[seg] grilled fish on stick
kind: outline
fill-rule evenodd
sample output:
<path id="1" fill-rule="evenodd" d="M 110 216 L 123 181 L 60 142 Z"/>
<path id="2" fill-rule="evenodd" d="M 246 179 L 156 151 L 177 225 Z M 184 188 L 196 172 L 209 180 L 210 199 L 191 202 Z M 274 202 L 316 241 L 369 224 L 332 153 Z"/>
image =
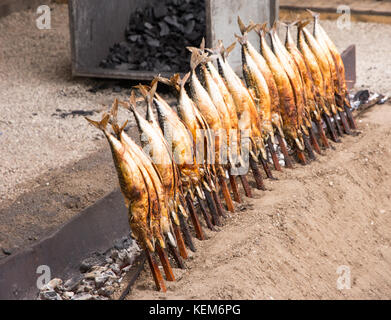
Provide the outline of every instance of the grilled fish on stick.
<path id="1" fill-rule="evenodd" d="M 304 147 L 302 138 L 302 134 L 297 119 L 297 109 L 295 105 L 295 96 L 289 79 L 284 69 L 275 55 L 267 43 L 265 37 L 265 31 L 266 23 L 263 26 L 257 25 L 255 29 L 260 37 L 261 49 L 261 53 L 273 74 L 278 90 L 280 101 L 280 111 L 283 121 L 283 128 L 286 138 L 291 141 L 291 145 L 296 145 L 298 150 L 303 151 Z"/>
<path id="2" fill-rule="evenodd" d="M 144 177 L 140 169 L 123 144 L 117 139 L 107 130 L 107 126 L 110 117 L 107 113 L 100 122 L 85 118 L 94 126 L 103 131 L 109 143 L 122 192 L 128 204 L 128 214 L 130 227 L 134 236 L 142 247 L 152 252 L 155 252 L 155 243 L 151 228 L 151 201 Z"/>
<path id="3" fill-rule="evenodd" d="M 286 30 L 286 37 L 285 44 L 286 48 L 295 62 L 300 74 L 300 76 L 303 82 L 305 96 L 306 100 L 305 101 L 306 115 L 310 122 L 308 128 L 312 144 L 317 152 L 320 153 L 320 149 L 314 133 L 312 128 L 311 119 L 315 121 L 320 121 L 321 119 L 317 104 L 316 103 L 314 95 L 314 84 L 311 76 L 308 70 L 303 57 L 292 38 L 290 31 L 290 27 L 298 22 L 295 22 L 291 24 L 285 24 Z M 320 127 L 323 133 L 323 127 Z M 325 137 L 324 135 L 320 134 Z"/>
<path id="4" fill-rule="evenodd" d="M 309 22 L 298 22 L 298 45 L 301 52 L 311 73 L 315 86 L 318 91 L 318 104 L 321 108 L 323 112 L 323 117 L 333 140 L 337 142 L 338 140 L 334 127 L 329 118 L 336 112 L 334 94 L 331 87 L 331 78 L 327 60 L 318 44 L 311 34 L 304 28 Z"/>
<path id="5" fill-rule="evenodd" d="M 356 129 L 355 122 L 351 114 L 351 110 L 350 102 L 348 96 L 348 92 L 346 84 L 344 63 L 340 54 L 336 46 L 331 40 L 321 25 L 319 21 L 319 13 L 314 12 L 310 10 L 306 10 L 310 12 L 314 19 L 314 35 L 318 40 L 318 37 L 322 39 L 322 41 L 331 54 L 336 69 L 338 82 L 337 86 L 335 88 L 336 99 L 337 105 L 345 110 L 348 116 L 350 122 L 350 126 L 354 129 Z M 340 113 L 342 121 L 344 121 L 344 115 Z"/>

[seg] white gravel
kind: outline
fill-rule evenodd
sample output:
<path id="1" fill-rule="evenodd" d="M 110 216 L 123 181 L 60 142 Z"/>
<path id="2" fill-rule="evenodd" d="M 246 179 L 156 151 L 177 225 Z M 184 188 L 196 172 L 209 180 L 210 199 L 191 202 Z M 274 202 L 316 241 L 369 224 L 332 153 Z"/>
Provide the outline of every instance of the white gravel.
<path id="1" fill-rule="evenodd" d="M 52 5 L 52 30 L 38 30 L 35 25 L 35 11 L 26 11 L 13 14 L 0 20 L 0 174 L 2 183 L 0 185 L 0 200 L 13 198 L 25 191 L 20 187 L 20 183 L 33 179 L 53 168 L 65 166 L 78 160 L 102 146 L 102 141 L 94 138 L 103 137 L 80 116 L 63 118 L 52 116 L 58 108 L 66 112 L 80 109 L 85 110 L 104 109 L 103 105 L 110 104 L 114 97 L 125 98 L 125 92 L 118 94 L 109 89 L 94 94 L 86 91 L 97 82 L 85 79 L 72 79 L 70 72 L 70 53 L 67 6 L 63 5 Z M 343 49 L 354 42 L 357 46 L 357 86 L 368 88 L 381 93 L 391 94 L 391 25 L 352 23 L 351 30 L 339 30 L 335 21 L 323 21 L 323 25 L 338 47 Z"/>

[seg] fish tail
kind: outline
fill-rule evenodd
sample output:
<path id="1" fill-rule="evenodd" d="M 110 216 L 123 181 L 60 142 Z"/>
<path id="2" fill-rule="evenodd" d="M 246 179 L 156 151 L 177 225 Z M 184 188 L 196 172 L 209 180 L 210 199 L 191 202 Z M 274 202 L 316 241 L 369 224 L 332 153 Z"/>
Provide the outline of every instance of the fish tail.
<path id="1" fill-rule="evenodd" d="M 101 121 L 97 121 L 90 119 L 87 117 L 85 117 L 86 120 L 94 126 L 99 129 L 105 132 L 106 130 L 106 128 L 110 118 L 110 115 L 106 113 L 105 113 L 102 118 Z"/>
<path id="2" fill-rule="evenodd" d="M 310 23 L 310 21 L 308 20 L 301 20 L 297 22 L 297 26 L 299 31 L 303 29 L 304 27 Z"/>
<path id="3" fill-rule="evenodd" d="M 305 10 L 310 13 L 314 19 L 318 19 L 320 15 L 320 13 L 312 11 L 313 10 L 307 9 Z"/>
<path id="4" fill-rule="evenodd" d="M 245 32 L 243 35 L 242 33 L 242 36 L 235 34 L 234 35 L 237 39 L 238 42 L 242 45 L 244 45 L 247 41 L 247 36 Z"/>
<path id="5" fill-rule="evenodd" d="M 205 54 L 200 54 L 200 49 L 193 47 L 187 47 L 188 50 L 192 53 L 191 56 L 190 65 L 192 72 L 194 72 L 198 65 L 205 62 Z"/>

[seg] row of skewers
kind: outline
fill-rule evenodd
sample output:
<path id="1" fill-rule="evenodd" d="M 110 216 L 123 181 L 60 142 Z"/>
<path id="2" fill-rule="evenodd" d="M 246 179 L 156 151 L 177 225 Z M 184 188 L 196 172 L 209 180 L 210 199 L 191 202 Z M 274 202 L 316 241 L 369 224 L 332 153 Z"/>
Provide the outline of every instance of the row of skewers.
<path id="1" fill-rule="evenodd" d="M 195 251 L 192 233 L 200 240 L 206 239 L 198 211 L 202 217 L 207 228 L 215 231 L 215 226 L 221 226 L 224 217 L 235 210 L 234 202 L 242 202 L 237 179 L 238 176 L 247 197 L 252 197 L 252 191 L 246 175 L 251 168 L 257 189 L 265 190 L 265 183 L 260 168 L 264 170 L 267 178 L 274 179 L 270 164 L 275 170 L 282 171 L 280 158 L 288 169 L 293 167 L 294 160 L 303 164 L 316 158 L 315 153 L 322 154 L 322 148 L 330 148 L 329 139 L 338 143 L 342 134 L 351 134 L 356 128 L 349 102 L 342 59 L 335 46 L 320 25 L 318 14 L 311 12 L 314 18 L 314 34 L 305 29 L 308 22 L 297 22 L 283 25 L 286 29 L 285 46 L 279 38 L 275 26 L 268 31 L 265 24 L 261 25 L 250 22 L 248 27 L 238 18 L 241 35 L 235 35 L 241 46 L 244 83 L 235 73 L 226 59 L 234 44 L 225 49 L 221 41 L 215 49 L 205 49 L 204 40 L 199 48 L 191 47 L 191 71 L 182 78 L 177 74 L 169 79 L 156 77 L 149 86 L 139 84 L 132 92 L 128 101 L 115 100 L 110 112 L 104 114 L 101 121 L 87 120 L 105 133 L 110 146 L 120 185 L 128 211 L 129 223 L 134 237 L 145 251 L 157 289 L 167 291 L 164 280 L 154 256 L 156 252 L 162 265 L 167 281 L 174 281 L 175 277 L 170 262 L 168 251 L 178 267 L 185 268 L 183 260 L 188 258 L 188 249 Z M 126 108 L 134 114 L 140 137 L 140 147 L 124 130 L 127 123 L 119 124 L 117 118 L 119 105 Z M 155 91 L 159 81 L 174 87 L 178 97 L 176 111 Z M 247 36 L 250 31 L 256 31 L 260 38 L 260 52 L 249 42 Z M 140 101 L 146 104 L 147 112 L 144 118 L 137 108 Z M 292 37 L 290 30 L 297 25 L 297 45 Z M 270 35 L 271 47 L 267 44 L 266 35 Z M 224 198 L 225 206 L 220 199 L 220 195 Z M 156 120 L 154 109 L 158 112 Z"/>

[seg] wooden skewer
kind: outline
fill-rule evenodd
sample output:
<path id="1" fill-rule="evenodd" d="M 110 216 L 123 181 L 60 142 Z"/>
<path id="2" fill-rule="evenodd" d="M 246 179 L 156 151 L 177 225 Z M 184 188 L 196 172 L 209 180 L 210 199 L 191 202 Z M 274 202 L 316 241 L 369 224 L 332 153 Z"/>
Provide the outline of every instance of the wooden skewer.
<path id="1" fill-rule="evenodd" d="M 175 279 L 172 268 L 168 259 L 168 257 L 165 251 L 160 245 L 158 242 L 156 245 L 156 250 L 158 254 L 159 258 L 161 262 L 166 276 L 166 280 L 169 281 L 175 281 Z"/>
<path id="2" fill-rule="evenodd" d="M 229 178 L 231 187 L 233 193 L 234 199 L 236 202 L 241 203 L 241 198 L 239 193 L 238 186 L 235 179 L 235 176 L 229 174 Z"/>
<path id="3" fill-rule="evenodd" d="M 288 152 L 285 142 L 282 137 L 278 134 L 276 135 L 278 140 L 278 141 L 281 151 L 282 152 L 284 156 L 285 166 L 288 168 L 293 169 L 292 159 L 291 158 Z"/>
<path id="4" fill-rule="evenodd" d="M 346 114 L 342 111 L 338 111 L 338 113 L 341 119 L 342 124 L 344 131 L 346 134 L 351 135 L 352 133 L 350 129 L 350 127 L 345 115 Z"/>
<path id="5" fill-rule="evenodd" d="M 333 114 L 334 123 L 335 123 L 337 130 L 338 135 L 342 137 L 343 135 L 343 131 L 337 117 L 337 114 Z"/>
<path id="6" fill-rule="evenodd" d="M 305 148 L 307 151 L 310 159 L 312 160 L 316 160 L 316 157 L 310 143 L 309 138 L 307 135 L 303 134 L 303 139 Z"/>
<path id="7" fill-rule="evenodd" d="M 180 255 L 178 252 L 177 248 L 173 246 L 169 241 L 168 243 L 168 247 L 178 267 L 182 269 L 185 269 L 185 267 Z"/>
<path id="8" fill-rule="evenodd" d="M 187 259 L 188 257 L 187 251 L 186 249 L 184 240 L 180 231 L 180 228 L 174 223 L 173 222 L 173 227 L 175 236 L 177 241 L 177 244 L 180 254 L 182 258 Z"/>
<path id="9" fill-rule="evenodd" d="M 264 160 L 261 154 L 259 157 L 261 163 L 268 178 L 273 180 L 277 180 L 277 179 L 273 177 L 272 173 L 268 164 L 265 159 Z"/>
<path id="10" fill-rule="evenodd" d="M 234 207 L 230 193 L 224 177 L 221 175 L 218 176 L 220 186 L 221 186 L 222 191 L 227 207 L 230 212 L 234 212 Z"/>
<path id="11" fill-rule="evenodd" d="M 199 220 L 195 210 L 193 202 L 189 193 L 186 197 L 187 206 L 190 212 L 190 216 L 196 233 L 196 235 L 199 240 L 203 240 L 205 239 Z"/>
<path id="12" fill-rule="evenodd" d="M 255 160 L 251 157 L 249 159 L 250 166 L 252 170 L 254 178 L 256 183 L 257 189 L 262 190 L 266 190 L 263 180 L 263 178 Z"/>
<path id="13" fill-rule="evenodd" d="M 319 154 L 321 154 L 321 150 L 314 132 L 312 126 L 310 129 L 309 127 L 310 141 L 311 143 L 314 148 L 315 151 Z"/>
<path id="14" fill-rule="evenodd" d="M 267 141 L 268 147 L 270 151 L 272 158 L 272 159 L 274 166 L 277 171 L 282 171 L 282 169 L 279 162 L 278 156 L 275 149 L 273 144 L 271 140 L 271 137 L 269 137 Z"/>
<path id="15" fill-rule="evenodd" d="M 212 191 L 212 195 L 217 209 L 218 215 L 223 217 L 227 217 L 224 209 L 220 200 L 220 198 L 217 192 L 218 191 Z"/>
<path id="16" fill-rule="evenodd" d="M 204 190 L 203 190 L 208 204 L 209 210 L 211 214 L 212 218 L 212 223 L 215 225 L 221 225 L 218 213 L 217 206 L 215 202 L 211 193 L 212 192 L 210 192 L 204 188 Z"/>
<path id="17" fill-rule="evenodd" d="M 155 260 L 152 256 L 150 252 L 146 249 L 145 251 L 152 275 L 154 279 L 156 287 L 158 291 L 166 292 L 167 290 L 161 273 L 157 264 Z"/>
<path id="18" fill-rule="evenodd" d="M 345 104 L 344 106 L 345 112 L 349 121 L 350 127 L 351 129 L 356 130 L 357 130 L 357 126 L 352 113 L 351 109 Z"/>
<path id="19" fill-rule="evenodd" d="M 300 151 L 297 147 L 296 153 L 297 151 L 297 155 L 300 161 L 303 165 L 306 165 L 307 163 L 307 161 L 304 153 L 301 149 Z"/>
<path id="20" fill-rule="evenodd" d="M 323 116 L 326 123 L 326 125 L 329 131 L 331 138 L 334 142 L 341 142 L 339 138 L 338 139 L 337 134 L 333 125 L 332 124 L 330 119 L 328 115 L 324 114 Z"/>
<path id="21" fill-rule="evenodd" d="M 197 198 L 200 208 L 202 214 L 207 225 L 207 227 L 211 230 L 215 230 L 213 226 L 212 222 L 206 209 L 204 201 L 198 196 L 197 197 Z"/>
<path id="22" fill-rule="evenodd" d="M 184 216 L 180 215 L 178 215 L 180 222 L 181 228 L 184 238 L 186 244 L 189 248 L 191 251 L 196 252 L 196 249 L 193 242 L 190 232 L 188 228 L 187 223 Z"/>
<path id="23" fill-rule="evenodd" d="M 330 145 L 324 131 L 322 121 L 320 120 L 315 120 L 315 122 L 317 125 L 318 130 L 319 132 L 320 138 L 324 147 L 326 148 L 330 148 Z"/>
<path id="24" fill-rule="evenodd" d="M 239 176 L 244 190 L 245 191 L 245 195 L 250 198 L 252 198 L 252 194 L 251 189 L 246 176 L 245 175 L 241 175 Z"/>

